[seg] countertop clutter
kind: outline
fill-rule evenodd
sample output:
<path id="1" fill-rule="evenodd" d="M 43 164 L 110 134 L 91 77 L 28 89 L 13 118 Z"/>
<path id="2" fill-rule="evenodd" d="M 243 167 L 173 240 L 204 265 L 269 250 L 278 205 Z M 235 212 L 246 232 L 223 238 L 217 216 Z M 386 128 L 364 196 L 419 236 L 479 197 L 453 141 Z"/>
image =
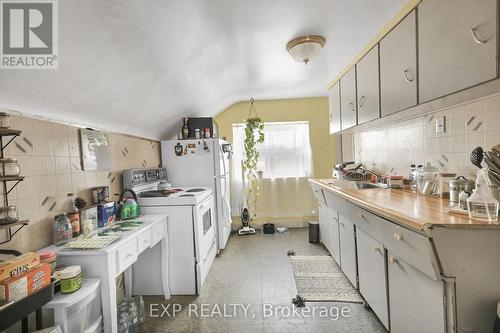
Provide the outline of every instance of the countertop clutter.
<path id="1" fill-rule="evenodd" d="M 500 227 L 500 223 L 490 223 L 480 220 L 470 219 L 468 215 L 452 214 L 447 213 L 450 206 L 449 200 L 433 197 L 419 195 L 407 190 L 393 189 L 379 189 L 375 188 L 365 189 L 342 189 L 334 185 L 334 181 L 330 179 L 311 179 L 310 182 L 318 185 L 327 190 L 337 194 L 346 200 L 374 213 L 411 229 L 422 232 L 437 225 L 443 226 L 464 227 Z"/>

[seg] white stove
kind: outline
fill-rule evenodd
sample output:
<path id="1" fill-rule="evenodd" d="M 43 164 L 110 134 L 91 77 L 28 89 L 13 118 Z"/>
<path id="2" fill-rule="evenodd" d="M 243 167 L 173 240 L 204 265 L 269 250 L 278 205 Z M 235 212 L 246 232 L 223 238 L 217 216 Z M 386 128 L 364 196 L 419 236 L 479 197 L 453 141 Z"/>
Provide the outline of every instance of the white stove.
<path id="1" fill-rule="evenodd" d="M 171 295 L 192 295 L 199 294 L 218 251 L 215 200 L 212 187 L 184 187 L 161 189 L 166 180 L 166 169 L 138 169 L 125 171 L 123 175 L 123 183 L 125 188 L 131 189 L 138 194 L 138 203 L 143 214 L 163 214 L 168 216 L 167 226 L 169 238 L 169 282 Z M 146 270 L 148 265 L 158 265 L 161 261 L 161 253 L 155 253 L 152 247 L 147 254 L 147 264 L 140 269 Z M 144 295 L 155 295 L 148 285 L 134 286 L 134 293 Z"/>
<path id="2" fill-rule="evenodd" d="M 214 193 L 211 187 L 184 187 L 161 190 L 152 187 L 150 190 L 144 190 L 138 194 L 139 205 L 153 206 L 162 205 L 172 206 L 185 205 L 197 205 L 208 197 Z"/>

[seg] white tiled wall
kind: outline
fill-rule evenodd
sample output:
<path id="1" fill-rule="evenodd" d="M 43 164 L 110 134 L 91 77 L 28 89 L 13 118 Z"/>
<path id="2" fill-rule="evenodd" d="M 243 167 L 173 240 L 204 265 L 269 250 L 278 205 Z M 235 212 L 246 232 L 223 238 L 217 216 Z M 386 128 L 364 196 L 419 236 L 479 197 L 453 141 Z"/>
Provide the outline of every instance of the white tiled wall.
<path id="1" fill-rule="evenodd" d="M 469 159 L 470 152 L 479 145 L 486 150 L 497 144 L 500 144 L 500 94 L 477 101 L 440 110 L 428 115 L 359 133 L 354 133 L 354 142 L 355 160 L 363 162 L 368 167 L 385 174 L 398 174 L 407 176 L 410 164 L 422 164 L 430 162 L 444 170 L 452 171 L 470 178 L 475 178 L 476 167 L 472 165 Z M 436 117 L 445 117 L 445 133 L 436 134 Z"/>
<path id="2" fill-rule="evenodd" d="M 80 162 L 79 133 L 76 127 L 23 117 L 11 116 L 11 128 L 22 130 L 22 134 L 13 141 L 7 148 L 5 152 L 6 157 L 13 157 L 17 159 L 21 169 L 21 175 L 26 177 L 9 195 L 9 204 L 16 205 L 20 219 L 30 219 L 29 225 L 23 228 L 20 233 L 14 236 L 13 240 L 0 246 L 0 248 L 12 248 L 22 251 L 37 250 L 52 243 L 52 224 L 56 214 L 66 211 L 69 207 L 68 193 L 84 197 L 89 203 L 91 199 L 91 187 L 106 185 L 110 186 L 111 200 L 117 200 L 115 194 L 121 191 L 121 173 L 124 169 L 147 167 L 157 167 L 160 162 L 160 147 L 159 142 L 116 134 L 111 134 L 112 170 L 104 171 L 83 171 Z M 0 229 L 0 242 L 4 240 L 4 231 Z"/>

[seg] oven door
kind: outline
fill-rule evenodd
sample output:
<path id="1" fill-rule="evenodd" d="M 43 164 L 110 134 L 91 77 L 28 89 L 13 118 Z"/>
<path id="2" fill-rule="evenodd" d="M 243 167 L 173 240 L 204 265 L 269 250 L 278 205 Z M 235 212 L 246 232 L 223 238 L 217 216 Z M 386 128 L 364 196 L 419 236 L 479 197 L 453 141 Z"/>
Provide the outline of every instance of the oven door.
<path id="1" fill-rule="evenodd" d="M 211 246 L 216 235 L 215 202 L 214 197 L 212 194 L 211 196 L 199 204 L 193 207 L 194 213 L 193 211 L 195 238 L 196 260 L 198 263 L 205 257 Z"/>

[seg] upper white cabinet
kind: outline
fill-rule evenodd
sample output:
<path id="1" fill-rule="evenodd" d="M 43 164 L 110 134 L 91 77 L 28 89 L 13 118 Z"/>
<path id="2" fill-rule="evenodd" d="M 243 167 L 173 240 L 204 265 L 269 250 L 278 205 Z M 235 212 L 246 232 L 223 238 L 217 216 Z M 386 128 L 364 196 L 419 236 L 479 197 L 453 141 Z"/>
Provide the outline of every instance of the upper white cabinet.
<path id="1" fill-rule="evenodd" d="M 378 45 L 376 45 L 357 63 L 356 68 L 357 101 L 358 111 L 358 124 L 362 124 L 380 117 L 379 72 L 379 58 Z"/>
<path id="2" fill-rule="evenodd" d="M 493 79 L 497 77 L 497 26 L 496 22 L 497 14 L 497 0 L 423 0 L 418 7 L 419 87 L 419 102 L 426 102 L 478 84 Z"/>
<path id="3" fill-rule="evenodd" d="M 330 134 L 331 134 L 341 131 L 341 113 L 340 106 L 341 108 L 340 99 L 340 83 L 338 80 L 332 87 L 329 91 L 329 122 Z"/>
<path id="4" fill-rule="evenodd" d="M 393 29 L 389 34 L 384 37 L 380 43 L 380 74 L 381 112 L 382 116 L 388 115 L 401 110 L 417 105 L 417 60 L 416 37 L 416 14 L 414 10 Z"/>
<path id="5" fill-rule="evenodd" d="M 356 69 L 354 65 L 340 80 L 341 111 L 341 118 L 342 130 L 352 127 L 357 125 L 357 109 L 356 86 Z"/>

